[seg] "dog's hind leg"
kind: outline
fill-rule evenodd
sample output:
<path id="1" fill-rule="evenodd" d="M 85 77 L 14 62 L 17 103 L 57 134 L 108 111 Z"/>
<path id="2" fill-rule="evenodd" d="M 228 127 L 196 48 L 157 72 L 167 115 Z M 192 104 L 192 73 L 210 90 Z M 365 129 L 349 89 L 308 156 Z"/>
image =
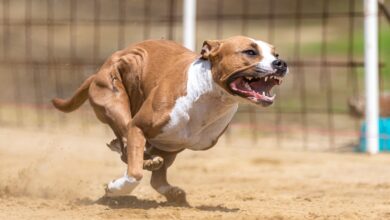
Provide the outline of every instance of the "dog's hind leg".
<path id="1" fill-rule="evenodd" d="M 118 77 L 114 75 L 101 74 L 96 77 L 95 81 L 91 84 L 89 92 L 90 96 L 89 100 L 93 108 L 98 119 L 104 123 L 108 124 L 111 128 L 117 138 L 113 141 L 106 145 L 112 150 L 117 152 L 121 154 L 121 158 L 125 163 L 128 155 L 123 155 L 123 150 L 126 145 L 127 137 L 127 127 L 131 120 L 131 114 L 128 96 L 123 86 Z"/>
<path id="2" fill-rule="evenodd" d="M 102 70 L 90 87 L 89 94 L 90 102 L 98 118 L 104 123 L 109 125 L 123 146 L 126 146 L 129 136 L 134 136 L 134 133 L 137 133 L 131 125 L 131 115 L 129 99 L 125 89 L 120 79 L 120 76 L 114 71 L 108 71 Z M 107 185 L 106 192 L 106 196 L 117 196 L 129 194 L 138 184 L 142 176 L 138 175 L 134 170 L 138 171 L 138 160 L 130 161 L 129 167 L 135 167 L 133 171 L 128 169 L 124 176 L 112 181 Z M 130 145 L 135 145 L 134 140 L 139 140 L 138 149 L 142 147 L 141 152 L 142 154 L 145 142 L 142 138 L 131 138 L 132 142 Z M 140 161 L 142 171 L 142 165 L 143 155 L 139 156 L 138 153 L 134 158 L 138 158 Z M 125 158 L 128 158 L 128 155 L 124 155 Z M 130 150 L 130 154 L 134 153 Z"/>
<path id="3" fill-rule="evenodd" d="M 156 191 L 165 196 L 168 202 L 173 202 L 181 204 L 187 204 L 186 195 L 185 191 L 178 187 L 170 185 L 167 179 L 167 171 L 174 161 L 178 152 L 167 152 L 161 151 L 155 148 L 153 148 L 151 152 L 156 155 L 160 156 L 164 159 L 164 163 L 160 169 L 152 171 L 151 181 L 151 185 Z"/>

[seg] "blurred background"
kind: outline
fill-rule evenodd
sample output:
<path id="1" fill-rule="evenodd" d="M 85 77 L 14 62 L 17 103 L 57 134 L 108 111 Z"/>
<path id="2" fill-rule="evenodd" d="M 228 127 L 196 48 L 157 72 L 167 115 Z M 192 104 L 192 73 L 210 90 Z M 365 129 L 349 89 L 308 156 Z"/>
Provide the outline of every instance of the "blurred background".
<path id="1" fill-rule="evenodd" d="M 273 107 L 259 108 L 247 105 L 240 106 L 239 111 L 224 138 L 227 145 L 239 139 L 260 147 L 317 151 L 335 151 L 348 149 L 358 142 L 361 119 L 350 117 L 347 103 L 349 98 L 363 94 L 364 77 L 363 64 L 363 0 L 197 0 L 197 21 L 196 48 L 199 53 L 203 41 L 209 39 L 221 39 L 236 35 L 244 35 L 270 42 L 275 45 L 280 56 L 289 63 L 290 72 L 283 84 L 275 90 L 277 97 Z M 0 127 L 23 128 L 63 134 L 111 134 L 110 130 L 98 121 L 88 104 L 70 115 L 53 110 L 49 100 L 54 97 L 69 97 L 85 78 L 96 71 L 106 58 L 115 51 L 133 43 L 148 39 L 166 39 L 182 42 L 182 22 L 183 0 L 0 0 Z M 390 90 L 390 17 L 386 8 L 390 8 L 389 1 L 379 4 L 380 89 L 382 93 Z"/>

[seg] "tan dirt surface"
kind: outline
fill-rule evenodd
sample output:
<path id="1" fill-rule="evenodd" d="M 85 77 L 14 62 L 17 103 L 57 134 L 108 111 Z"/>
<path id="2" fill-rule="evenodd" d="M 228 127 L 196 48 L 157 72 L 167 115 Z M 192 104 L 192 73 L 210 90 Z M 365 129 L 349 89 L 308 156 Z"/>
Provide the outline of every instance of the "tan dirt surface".
<path id="1" fill-rule="evenodd" d="M 52 133 L 12 128 L 0 128 L 0 219 L 190 219 L 381 219 L 390 219 L 390 155 L 386 154 L 374 156 L 352 153 L 331 153 L 291 152 L 279 150 L 271 150 L 260 142 L 257 147 L 245 142 L 226 145 L 226 140 L 222 140 L 215 148 L 204 152 L 196 152 L 186 151 L 179 155 L 169 174 L 170 182 L 186 190 L 190 207 L 182 207 L 170 205 L 149 186 L 149 172 L 131 196 L 108 201 L 100 199 L 104 193 L 103 185 L 114 178 L 121 176 L 125 170 L 125 166 L 121 162 L 118 155 L 108 149 L 104 144 L 111 140 L 111 135 L 74 134 Z"/>

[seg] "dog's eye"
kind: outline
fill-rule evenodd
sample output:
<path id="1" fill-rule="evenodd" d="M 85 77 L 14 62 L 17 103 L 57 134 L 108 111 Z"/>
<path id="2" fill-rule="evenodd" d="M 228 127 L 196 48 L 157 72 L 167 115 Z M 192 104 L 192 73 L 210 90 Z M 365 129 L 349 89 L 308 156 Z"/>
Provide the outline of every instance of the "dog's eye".
<path id="1" fill-rule="evenodd" d="M 279 58 L 279 54 L 277 52 L 275 55 L 276 58 Z"/>
<path id="2" fill-rule="evenodd" d="M 254 56 L 258 54 L 257 53 L 255 50 L 250 50 L 252 49 L 243 51 L 243 53 L 250 56 Z"/>

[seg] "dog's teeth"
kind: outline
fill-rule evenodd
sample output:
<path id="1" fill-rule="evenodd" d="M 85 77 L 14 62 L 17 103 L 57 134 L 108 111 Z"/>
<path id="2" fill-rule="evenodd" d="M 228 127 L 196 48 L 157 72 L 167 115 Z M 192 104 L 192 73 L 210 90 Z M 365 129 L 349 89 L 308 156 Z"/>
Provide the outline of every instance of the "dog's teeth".
<path id="1" fill-rule="evenodd" d="M 247 83 L 244 84 L 244 85 L 246 89 L 251 90 L 251 88 L 249 84 Z"/>
<path id="2" fill-rule="evenodd" d="M 266 83 L 268 79 L 268 76 L 266 76 L 264 80 Z"/>
<path id="3" fill-rule="evenodd" d="M 250 81 L 250 79 L 251 81 L 253 77 L 249 76 L 245 77 L 245 78 Z"/>
<path id="4" fill-rule="evenodd" d="M 265 94 L 265 91 L 263 91 L 262 94 L 263 96 L 267 96 Z"/>

